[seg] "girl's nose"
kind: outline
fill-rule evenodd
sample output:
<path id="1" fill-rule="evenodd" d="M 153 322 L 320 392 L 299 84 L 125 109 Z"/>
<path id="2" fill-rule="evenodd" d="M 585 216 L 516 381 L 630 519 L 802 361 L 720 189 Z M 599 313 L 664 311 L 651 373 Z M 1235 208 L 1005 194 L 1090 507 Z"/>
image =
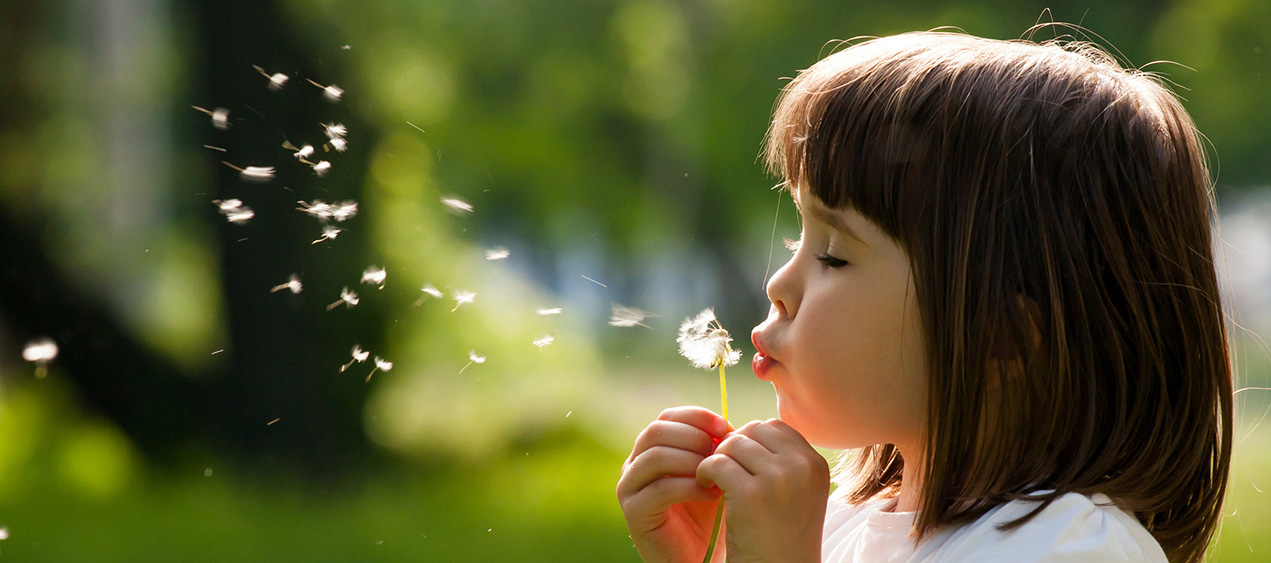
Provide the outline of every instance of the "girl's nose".
<path id="1" fill-rule="evenodd" d="M 788 319 L 793 319 L 797 313 L 799 303 L 798 274 L 793 257 L 775 273 L 768 283 L 766 289 L 767 296 L 779 315 Z"/>

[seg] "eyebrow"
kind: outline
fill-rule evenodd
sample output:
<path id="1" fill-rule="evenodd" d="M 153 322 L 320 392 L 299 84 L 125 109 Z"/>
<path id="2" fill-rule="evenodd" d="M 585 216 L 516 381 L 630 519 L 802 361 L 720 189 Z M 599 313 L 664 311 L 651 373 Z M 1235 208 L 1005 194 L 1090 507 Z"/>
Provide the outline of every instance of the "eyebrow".
<path id="1" fill-rule="evenodd" d="M 835 230 L 863 245 L 869 246 L 846 222 L 840 215 L 832 213 L 821 205 L 814 203 L 805 208 L 800 202 L 798 196 L 792 192 L 792 198 L 798 210 L 802 213 L 807 213 L 816 219 L 829 225 Z"/>

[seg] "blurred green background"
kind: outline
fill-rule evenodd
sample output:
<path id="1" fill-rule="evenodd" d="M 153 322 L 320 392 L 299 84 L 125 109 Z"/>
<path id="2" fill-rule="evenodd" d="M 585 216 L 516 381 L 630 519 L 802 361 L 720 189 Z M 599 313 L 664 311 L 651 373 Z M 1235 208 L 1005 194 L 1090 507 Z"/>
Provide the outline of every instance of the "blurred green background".
<path id="1" fill-rule="evenodd" d="M 1014 38 L 1039 21 L 1079 22 L 1126 59 L 1172 80 L 1214 149 L 1241 387 L 1267 387 L 1271 362 L 1260 337 L 1271 333 L 1271 121 L 1270 4 L 1262 0 L 1080 2 L 791 2 L 779 0 L 442 0 L 357 2 L 349 0 L 9 0 L 0 5 L 0 471 L 0 561 L 635 561 L 612 491 L 632 437 L 665 406 L 716 403 L 716 380 L 676 356 L 674 339 L 679 320 L 710 305 L 741 342 L 766 312 L 762 281 L 784 258 L 779 238 L 798 236 L 790 205 L 781 205 L 756 158 L 773 103 L 784 80 L 835 48 L 831 40 L 950 26 L 988 37 Z M 1240 414 L 1231 495 L 1214 561 L 1267 561 L 1271 553 L 1271 439 L 1268 392 L 1252 388 L 1237 395 Z M 739 367 L 730 385 L 734 421 L 773 416 L 771 391 Z M 337 237 L 319 242 L 323 224 L 295 208 L 315 200 L 360 203 Z M 26 342 L 51 337 L 62 349 L 43 377 L 21 357 Z M 650 311 L 643 328 L 607 325 L 613 303 Z M 229 223 L 212 202 L 238 198 L 256 214 L 247 222 Z M 332 169 L 320 177 L 285 144 L 311 144 Z M 370 377 L 374 359 L 342 369 L 355 344 L 394 364 Z M 276 167 L 274 179 L 254 184 L 223 164 Z M 345 124 L 348 151 L 334 150 L 321 124 Z M 358 282 L 371 265 L 388 272 L 382 289 Z M 359 293 L 359 305 L 328 310 L 345 286 Z M 229 110 L 224 130 L 194 107 Z M 448 213 L 446 196 L 471 203 L 471 213 Z M 270 291 L 295 274 L 304 291 Z M 310 81 L 344 90 L 335 103 Z M 487 261 L 486 248 L 508 248 L 506 260 Z M 475 292 L 475 302 L 458 307 L 455 291 Z M 268 88 L 274 72 L 290 77 L 280 90 Z M 426 283 L 445 291 L 440 300 L 420 291 Z M 468 366 L 470 351 L 488 358 Z"/>

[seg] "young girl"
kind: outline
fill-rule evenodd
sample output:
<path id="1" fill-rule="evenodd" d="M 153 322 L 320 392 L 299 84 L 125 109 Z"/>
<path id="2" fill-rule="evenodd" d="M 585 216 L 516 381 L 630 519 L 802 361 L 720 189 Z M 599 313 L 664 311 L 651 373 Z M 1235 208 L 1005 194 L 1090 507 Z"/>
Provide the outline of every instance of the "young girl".
<path id="1" fill-rule="evenodd" d="M 916 33 L 866 41 L 830 56 L 799 75 L 782 94 L 767 140 L 767 159 L 799 206 L 803 231 L 792 258 L 769 282 L 770 316 L 753 332 L 755 374 L 775 387 L 780 420 L 754 421 L 734 430 L 717 414 L 693 406 L 666 410 L 639 435 L 616 489 L 631 535 L 644 561 L 702 561 L 719 501 L 727 503 L 721 550 L 730 561 L 1200 561 L 1220 519 L 1231 451 L 1233 385 L 1210 235 L 1213 204 L 1200 136 L 1178 101 L 1152 76 L 1124 68 L 1090 45 L 991 41 L 952 33 Z M 828 466 L 811 445 L 852 451 L 837 473 L 834 498 Z"/>

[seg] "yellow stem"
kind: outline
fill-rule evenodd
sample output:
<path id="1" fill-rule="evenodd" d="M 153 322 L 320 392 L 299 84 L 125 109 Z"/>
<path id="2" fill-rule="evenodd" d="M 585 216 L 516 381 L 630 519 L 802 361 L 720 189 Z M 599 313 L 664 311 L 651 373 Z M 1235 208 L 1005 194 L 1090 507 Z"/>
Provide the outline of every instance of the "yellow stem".
<path id="1" fill-rule="evenodd" d="M 726 388 L 725 366 L 722 362 L 720 365 L 720 381 L 721 393 L 722 415 L 726 420 L 729 418 L 728 413 L 727 393 Z"/>

